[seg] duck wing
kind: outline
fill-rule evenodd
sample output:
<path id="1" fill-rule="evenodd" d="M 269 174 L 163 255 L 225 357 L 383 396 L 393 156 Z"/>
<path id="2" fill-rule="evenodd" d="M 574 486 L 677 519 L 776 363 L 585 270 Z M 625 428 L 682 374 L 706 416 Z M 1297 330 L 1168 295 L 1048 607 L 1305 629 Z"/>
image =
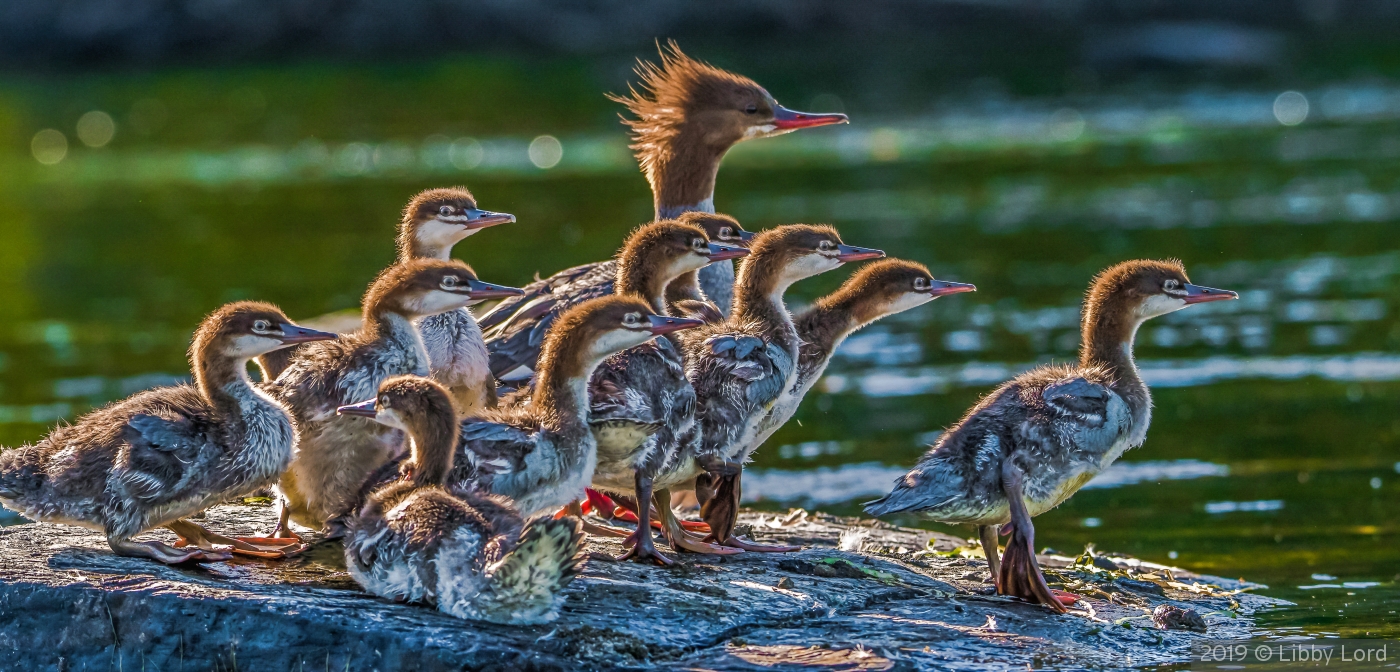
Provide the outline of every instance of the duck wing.
<path id="1" fill-rule="evenodd" d="M 1109 404 L 1115 394 L 1105 385 L 1093 382 L 1083 377 L 1072 377 L 1051 383 L 1042 390 L 1041 396 L 1047 407 L 1062 416 L 1067 416 L 1093 426 L 1101 426 L 1107 417 Z"/>
<path id="2" fill-rule="evenodd" d="M 215 464 L 224 451 L 218 429 L 209 412 L 193 389 L 172 388 L 166 398 L 128 417 L 120 433 L 121 444 L 113 468 L 114 483 L 127 496 L 145 502 L 168 501 L 198 487 L 215 475 Z"/>
<path id="3" fill-rule="evenodd" d="M 793 366 L 792 357 L 780 347 L 754 335 L 740 332 L 713 335 L 690 349 L 687 376 L 694 387 L 697 399 L 696 416 L 702 430 L 698 456 L 722 456 L 728 453 L 754 416 L 776 400 Z"/>
<path id="4" fill-rule="evenodd" d="M 526 468 L 526 459 L 536 446 L 536 433 L 508 423 L 484 420 L 467 419 L 460 424 L 458 455 L 448 482 L 459 485 L 468 490 L 489 490 L 490 484 L 496 476 L 522 471 Z"/>
<path id="5" fill-rule="evenodd" d="M 534 282 L 525 288 L 526 295 L 511 298 L 483 316 L 477 323 L 482 327 L 490 359 L 490 368 L 494 376 L 501 377 L 523 366 L 533 370 L 546 333 L 557 317 L 569 308 L 584 301 L 613 293 L 617 270 L 615 260 L 568 269 L 548 278 Z"/>

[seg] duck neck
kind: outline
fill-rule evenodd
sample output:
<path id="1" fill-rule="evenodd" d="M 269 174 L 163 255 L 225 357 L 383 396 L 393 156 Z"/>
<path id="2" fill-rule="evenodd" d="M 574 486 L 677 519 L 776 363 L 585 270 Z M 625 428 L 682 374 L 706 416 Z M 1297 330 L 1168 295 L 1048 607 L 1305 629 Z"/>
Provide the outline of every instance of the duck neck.
<path id="1" fill-rule="evenodd" d="M 795 320 L 794 325 L 797 333 L 803 344 L 803 359 L 807 359 L 809 349 L 818 359 L 826 360 L 850 334 L 882 316 L 877 310 L 861 297 L 845 292 L 839 291 L 817 301 L 814 305 Z"/>
<path id="2" fill-rule="evenodd" d="M 697 138 L 692 139 L 685 129 L 677 135 L 670 150 L 659 152 L 655 163 L 656 169 L 650 174 L 654 195 L 655 213 L 656 219 L 674 219 L 686 212 L 715 213 L 713 198 L 718 168 L 729 146 L 717 148 L 706 145 Z M 708 299 L 716 304 L 725 316 L 731 313 L 735 275 L 734 265 L 731 259 L 708 264 L 698 272 L 698 280 Z"/>
<path id="3" fill-rule="evenodd" d="M 1082 325 L 1082 340 L 1079 364 L 1083 367 L 1102 367 L 1110 370 L 1119 385 L 1141 386 L 1141 380 L 1134 360 L 1133 349 L 1136 334 L 1142 322 L 1125 306 L 1113 301 L 1111 296 L 1107 301 L 1086 304 Z"/>
<path id="4" fill-rule="evenodd" d="M 220 356 L 206 352 L 197 352 L 193 358 L 193 371 L 196 385 L 201 395 L 223 416 L 236 423 L 242 423 L 247 411 L 255 406 L 274 405 L 271 399 L 253 386 L 247 372 L 248 358 L 235 358 Z"/>
<path id="5" fill-rule="evenodd" d="M 685 272 L 667 284 L 665 291 L 665 301 L 668 306 L 682 300 L 697 300 L 704 301 L 708 298 L 703 292 L 699 279 L 699 270 Z M 703 268 L 716 265 L 713 263 Z M 731 263 L 727 261 L 717 263 Z"/>
<path id="6" fill-rule="evenodd" d="M 455 418 L 451 413 L 434 413 L 421 420 L 410 432 L 410 448 L 413 465 L 412 481 L 415 487 L 442 486 L 446 483 L 452 468 L 458 434 Z"/>
<path id="7" fill-rule="evenodd" d="M 561 435 L 581 435 L 590 432 L 587 420 L 588 383 L 593 371 L 603 360 L 587 355 L 588 344 L 576 335 L 563 335 L 563 337 L 547 343 L 540 356 L 541 366 L 537 372 L 536 387 L 530 404 L 542 413 L 541 420 L 546 429 Z"/>
<path id="8" fill-rule="evenodd" d="M 615 285 L 615 293 L 637 296 L 647 301 L 657 313 L 664 313 L 667 283 L 672 279 L 666 276 L 664 270 L 654 257 L 650 257 L 643 251 L 635 251 L 628 249 L 619 260 L 618 273 Z"/>
<path id="9" fill-rule="evenodd" d="M 731 319 L 742 324 L 758 324 L 769 338 L 778 342 L 791 351 L 797 348 L 797 337 L 793 323 L 784 301 L 784 293 L 793 282 L 784 277 L 782 264 L 752 257 L 744 263 L 735 282 L 735 294 Z"/>
<path id="10" fill-rule="evenodd" d="M 420 241 L 413 239 L 405 245 L 401 245 L 399 259 L 400 263 L 416 259 L 426 259 L 449 260 L 454 245 L 439 245 Z"/>

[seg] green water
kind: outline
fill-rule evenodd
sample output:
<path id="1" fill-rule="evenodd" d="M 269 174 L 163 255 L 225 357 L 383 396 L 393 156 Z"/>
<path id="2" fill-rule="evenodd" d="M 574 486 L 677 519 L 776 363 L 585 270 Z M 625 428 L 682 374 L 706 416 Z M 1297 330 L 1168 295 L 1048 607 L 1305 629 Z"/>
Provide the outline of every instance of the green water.
<path id="1" fill-rule="evenodd" d="M 873 326 L 848 342 L 794 421 L 760 451 L 747 492 L 759 507 L 805 506 L 852 514 L 995 382 L 1032 363 L 1071 358 L 1077 343 L 1077 301 L 1097 268 L 1131 257 L 1181 257 L 1198 283 L 1240 290 L 1242 301 L 1196 307 L 1148 324 L 1136 352 L 1154 387 L 1155 419 L 1146 445 L 1124 456 L 1113 487 L 1088 488 L 1037 521 L 1039 543 L 1069 553 L 1085 545 L 1270 585 L 1263 592 L 1299 603 L 1262 616 L 1270 632 L 1400 637 L 1400 414 L 1400 255 L 1395 223 L 1400 205 L 1400 90 L 1363 82 L 1305 90 L 1311 106 L 1307 121 L 1290 129 L 1273 118 L 1273 90 L 1177 90 L 1130 98 L 950 98 L 921 111 L 847 108 L 855 123 L 740 146 L 721 170 L 716 205 L 754 229 L 794 221 L 833 222 L 847 240 L 927 263 L 938 277 L 977 283 L 979 293 L 947 298 Z M 392 234 L 399 207 L 418 188 L 465 182 L 487 208 L 515 213 L 520 223 L 482 233 L 457 248 L 486 281 L 510 284 L 613 253 L 627 229 L 649 218 L 652 203 L 601 90 L 619 88 L 620 78 L 580 63 L 448 62 L 375 68 L 304 66 L 275 69 L 0 80 L 0 322 L 0 445 L 35 440 L 63 417 L 185 374 L 186 340 L 200 316 L 229 299 L 276 301 L 295 317 L 355 307 L 366 281 L 393 258 Z M 117 122 L 113 141 L 98 150 L 81 145 L 73 125 L 87 110 L 106 110 Z M 40 165 L 29 142 L 42 127 L 65 132 L 68 152 L 55 166 Z M 541 133 L 560 137 L 564 157 L 550 170 L 532 165 L 526 147 Z M 796 286 L 793 301 L 806 302 L 841 282 L 842 270 Z M 792 95 L 774 86 L 779 99 L 796 107 L 841 105 L 820 89 Z"/>

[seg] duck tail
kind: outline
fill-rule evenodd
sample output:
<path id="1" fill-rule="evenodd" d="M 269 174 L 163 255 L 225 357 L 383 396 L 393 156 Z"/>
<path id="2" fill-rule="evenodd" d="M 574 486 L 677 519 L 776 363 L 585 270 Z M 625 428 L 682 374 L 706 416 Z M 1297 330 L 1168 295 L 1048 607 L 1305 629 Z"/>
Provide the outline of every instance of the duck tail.
<path id="1" fill-rule="evenodd" d="M 553 621 L 563 600 L 561 590 L 580 573 L 583 559 L 582 548 L 583 535 L 578 521 L 572 518 L 559 519 L 544 518 L 529 522 L 523 530 L 517 547 L 487 570 L 487 584 L 474 605 L 480 619 L 505 624 L 537 624 Z"/>
<path id="2" fill-rule="evenodd" d="M 0 498 L 13 501 L 34 493 L 42 489 L 45 479 L 45 473 L 39 460 L 39 452 L 29 445 L 16 448 L 4 449 L 0 454 Z"/>

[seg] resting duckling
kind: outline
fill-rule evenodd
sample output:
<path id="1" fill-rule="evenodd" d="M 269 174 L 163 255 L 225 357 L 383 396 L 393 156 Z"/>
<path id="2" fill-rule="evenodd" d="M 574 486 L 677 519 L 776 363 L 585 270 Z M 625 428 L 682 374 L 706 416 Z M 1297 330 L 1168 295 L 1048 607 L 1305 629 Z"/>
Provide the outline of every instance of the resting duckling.
<path id="1" fill-rule="evenodd" d="M 855 273 L 835 292 L 817 300 L 814 305 L 793 319 L 800 343 L 795 383 L 784 390 L 760 425 L 758 436 L 742 460 L 747 464 L 753 452 L 792 417 L 804 397 L 823 373 L 836 349 L 852 333 L 879 319 L 917 307 L 945 295 L 975 291 L 975 285 L 934 279 L 925 266 L 916 262 L 897 259 L 887 259 L 869 263 Z"/>
<path id="2" fill-rule="evenodd" d="M 207 317 L 195 333 L 189 354 L 195 383 L 147 390 L 98 410 L 55 430 L 42 441 L 0 453 L 0 504 L 35 520 L 79 525 L 104 532 L 113 551 L 119 555 L 148 558 L 170 564 L 228 559 L 228 553 L 212 550 L 215 543 L 232 545 L 236 552 L 273 556 L 246 542 L 211 533 L 184 518 L 274 483 L 290 462 L 297 431 L 285 407 L 252 386 L 246 371 L 248 360 L 263 353 L 304 342 L 333 339 L 336 335 L 294 326 L 275 305 L 241 301 L 224 306 Z M 176 533 L 188 545 L 178 549 L 160 542 L 131 540 L 136 534 L 163 526 Z"/>
<path id="3" fill-rule="evenodd" d="M 1066 609 L 1048 587 L 1035 559 L 1033 517 L 1057 506 L 1129 449 L 1143 444 L 1150 420 L 1151 397 L 1135 366 L 1132 351 L 1135 334 L 1143 321 L 1198 303 L 1239 298 L 1235 292 L 1191 285 L 1181 262 L 1138 260 L 1113 265 L 1094 278 L 1083 306 L 1081 354 L 1077 365 L 1046 365 L 1021 374 L 986 396 L 940 439 L 908 474 L 896 481 L 894 491 L 864 508 L 872 516 L 909 512 L 939 522 L 976 524 L 999 593 L 1042 603 L 1061 613 Z M 996 524 L 1011 535 L 1004 555 L 997 561 Z"/>
<path id="4" fill-rule="evenodd" d="M 751 254 L 742 261 L 735 284 L 734 310 L 728 321 L 709 325 L 683 336 L 687 375 L 697 394 L 696 429 L 656 485 L 657 492 L 697 477 L 697 497 L 702 501 L 702 515 L 711 528 L 711 535 L 719 544 L 751 550 L 792 550 L 788 547 L 767 547 L 733 539 L 731 530 L 737 516 L 738 486 L 742 457 L 757 437 L 758 425 L 783 390 L 791 388 L 796 376 L 800 341 L 782 296 L 794 282 L 840 267 L 846 263 L 885 256 L 883 251 L 846 245 L 830 226 L 790 225 L 762 231 L 750 243 Z M 690 544 L 662 501 L 657 502 L 671 544 L 702 552 L 714 552 L 709 546 Z"/>
<path id="5" fill-rule="evenodd" d="M 391 600 L 434 604 L 440 610 L 455 617 L 507 624 L 535 624 L 553 621 L 563 600 L 560 591 L 580 572 L 582 535 L 575 520 L 542 518 L 526 524 L 504 498 L 476 493 L 450 493 L 444 489 L 456 451 L 458 430 L 454 408 L 445 389 L 429 379 L 406 376 L 384 380 L 375 399 L 337 409 L 339 414 L 363 417 L 407 433 L 412 457 L 405 466 L 405 480 L 392 481 L 376 489 L 348 524 L 344 555 L 350 574 L 366 591 Z"/>
<path id="6" fill-rule="evenodd" d="M 615 295 L 589 300 L 562 313 L 550 329 L 541 351 L 537 375 L 529 401 L 461 421 L 461 444 L 449 484 L 455 489 L 474 490 L 511 497 L 526 518 L 575 502 L 592 480 L 598 460 L 597 443 L 589 423 L 588 384 L 595 369 L 608 357 L 658 336 L 701 325 L 701 321 L 656 315 L 646 301 L 632 296 Z"/>
<path id="7" fill-rule="evenodd" d="M 367 476 L 401 451 L 402 434 L 363 418 L 336 416 L 336 407 L 372 396 L 385 378 L 407 374 L 428 376 L 429 357 L 412 320 L 459 308 L 486 298 L 512 294 L 520 290 L 480 282 L 468 266 L 456 260 L 415 259 L 393 266 L 381 273 L 364 296 L 362 329 L 333 342 L 307 345 L 298 349 L 282 374 L 263 388 L 292 412 L 300 430 L 295 459 L 278 484 L 284 506 L 277 536 L 288 535 L 287 519 L 315 529 L 326 529 L 333 537 L 341 531 L 335 520 L 346 513 Z"/>

